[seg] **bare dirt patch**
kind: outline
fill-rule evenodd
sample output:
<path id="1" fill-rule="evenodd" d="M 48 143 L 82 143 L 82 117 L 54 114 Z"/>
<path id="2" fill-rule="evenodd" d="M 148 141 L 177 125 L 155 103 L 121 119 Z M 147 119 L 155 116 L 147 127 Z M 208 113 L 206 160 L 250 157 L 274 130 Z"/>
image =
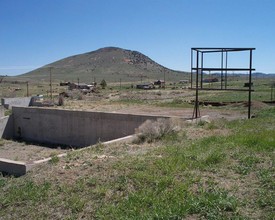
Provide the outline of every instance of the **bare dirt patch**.
<path id="1" fill-rule="evenodd" d="M 25 162 L 30 163 L 37 160 L 43 159 L 57 155 L 63 153 L 67 152 L 70 150 L 66 150 L 56 147 L 58 148 L 51 148 L 43 146 L 33 145 L 35 144 L 28 144 L 24 142 L 20 142 L 9 140 L 2 140 L 0 148 L 0 157 L 3 158 L 17 161 L 21 161 Z"/>

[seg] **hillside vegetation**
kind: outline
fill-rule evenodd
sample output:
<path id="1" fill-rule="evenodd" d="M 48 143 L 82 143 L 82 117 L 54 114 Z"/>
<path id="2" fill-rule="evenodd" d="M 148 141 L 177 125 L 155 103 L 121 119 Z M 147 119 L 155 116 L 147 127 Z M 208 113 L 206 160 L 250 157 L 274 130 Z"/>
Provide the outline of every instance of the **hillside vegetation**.
<path id="1" fill-rule="evenodd" d="M 124 82 L 147 81 L 167 78 L 176 78 L 179 80 L 188 76 L 183 72 L 175 71 L 162 66 L 143 54 L 137 51 L 127 50 L 115 47 L 106 47 L 90 52 L 82 54 L 71 56 L 49 64 L 20 76 L 21 80 L 48 80 L 50 74 L 51 72 L 53 80 L 77 82 L 77 81 L 89 83 L 95 81 L 100 81 L 104 79 L 109 82 L 118 82 L 122 81 Z"/>
<path id="2" fill-rule="evenodd" d="M 90 148 L 80 151 L 75 151 L 60 159 L 55 157 L 47 164 L 42 165 L 21 178 L 5 177 L 0 177 L 0 219 L 271 219 L 275 219 L 274 204 L 274 186 L 275 108 L 268 108 L 257 113 L 255 119 L 228 121 L 220 119 L 210 123 L 202 122 L 195 124 L 181 123 L 173 121 L 156 123 L 144 125 L 139 129 L 141 135 L 131 144 L 116 144 L 105 146 L 100 143 Z"/>

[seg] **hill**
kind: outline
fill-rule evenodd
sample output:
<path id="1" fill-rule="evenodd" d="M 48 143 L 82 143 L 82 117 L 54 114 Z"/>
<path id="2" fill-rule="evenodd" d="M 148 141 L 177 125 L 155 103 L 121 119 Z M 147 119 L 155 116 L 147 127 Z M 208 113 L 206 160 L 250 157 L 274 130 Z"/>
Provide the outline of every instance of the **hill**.
<path id="1" fill-rule="evenodd" d="M 104 79 L 108 82 L 119 82 L 120 80 L 125 82 L 146 81 L 160 79 L 172 80 L 175 78 L 178 80 L 188 76 L 184 72 L 176 71 L 167 68 L 157 63 L 143 54 L 137 51 L 127 50 L 115 47 L 106 47 L 90 52 L 72 56 L 54 62 L 32 71 L 19 76 L 21 78 L 29 78 L 33 80 L 39 80 L 48 79 L 51 71 L 54 80 L 65 81 L 77 81 L 78 79 L 82 82 L 87 82 L 98 81 Z"/>

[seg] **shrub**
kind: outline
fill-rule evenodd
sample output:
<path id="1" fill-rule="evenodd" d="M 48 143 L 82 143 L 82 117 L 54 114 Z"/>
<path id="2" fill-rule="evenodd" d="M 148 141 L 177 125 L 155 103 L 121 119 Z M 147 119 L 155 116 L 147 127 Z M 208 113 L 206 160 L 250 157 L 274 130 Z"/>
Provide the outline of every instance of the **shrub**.
<path id="1" fill-rule="evenodd" d="M 133 141 L 138 143 L 147 141 L 149 143 L 160 139 L 165 135 L 173 133 L 177 131 L 181 128 L 181 126 L 178 120 L 172 119 L 168 119 L 160 118 L 155 121 L 147 120 L 137 129 L 136 128 L 137 139 Z"/>
<path id="2" fill-rule="evenodd" d="M 106 81 L 103 79 L 100 84 L 103 90 L 104 89 L 105 89 L 107 85 Z"/>
<path id="3" fill-rule="evenodd" d="M 63 106 L 64 104 L 64 96 L 62 95 L 60 95 L 58 100 L 58 104 L 59 106 Z"/>
<path id="4" fill-rule="evenodd" d="M 78 90 L 73 90 L 70 95 L 70 97 L 71 99 L 82 100 L 84 99 L 84 96 L 82 92 Z"/>

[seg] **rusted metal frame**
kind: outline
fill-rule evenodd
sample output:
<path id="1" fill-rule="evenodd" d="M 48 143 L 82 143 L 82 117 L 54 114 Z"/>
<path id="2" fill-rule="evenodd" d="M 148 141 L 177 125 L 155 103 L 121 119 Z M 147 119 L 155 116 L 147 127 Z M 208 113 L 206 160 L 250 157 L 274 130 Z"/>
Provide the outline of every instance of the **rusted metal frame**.
<path id="1" fill-rule="evenodd" d="M 252 71 L 256 69 L 252 69 L 252 51 L 256 49 L 254 48 L 192 48 L 191 51 L 191 75 L 193 74 L 193 70 L 196 70 L 196 98 L 193 116 L 194 119 L 194 113 L 196 118 L 197 118 L 199 114 L 199 110 L 198 91 L 201 90 L 218 90 L 239 91 L 247 91 L 249 92 L 248 103 L 248 118 L 251 118 L 251 92 L 254 91 L 251 87 L 252 87 Z M 243 89 L 227 89 L 227 71 L 249 71 L 249 90 Z M 248 49 L 250 52 L 250 61 L 249 68 L 228 68 L 227 63 L 228 59 L 228 55 L 227 52 L 247 51 Z M 221 89 L 209 88 L 203 88 L 203 72 L 204 70 L 213 71 L 217 70 L 221 71 Z M 221 62 L 221 68 L 204 68 L 203 65 L 203 54 L 205 53 L 209 53 L 211 52 L 220 52 L 222 53 Z M 193 50 L 197 52 L 197 66 L 193 68 Z M 198 81 L 199 71 L 201 71 L 201 88 L 198 87 Z M 226 66 L 224 69 L 223 64 L 224 60 L 223 55 L 224 52 L 226 52 Z M 225 71 L 225 90 L 223 87 L 223 71 Z M 201 53 L 201 68 L 199 68 L 199 53 Z M 191 83 L 191 87 L 192 89 L 192 85 Z"/>

